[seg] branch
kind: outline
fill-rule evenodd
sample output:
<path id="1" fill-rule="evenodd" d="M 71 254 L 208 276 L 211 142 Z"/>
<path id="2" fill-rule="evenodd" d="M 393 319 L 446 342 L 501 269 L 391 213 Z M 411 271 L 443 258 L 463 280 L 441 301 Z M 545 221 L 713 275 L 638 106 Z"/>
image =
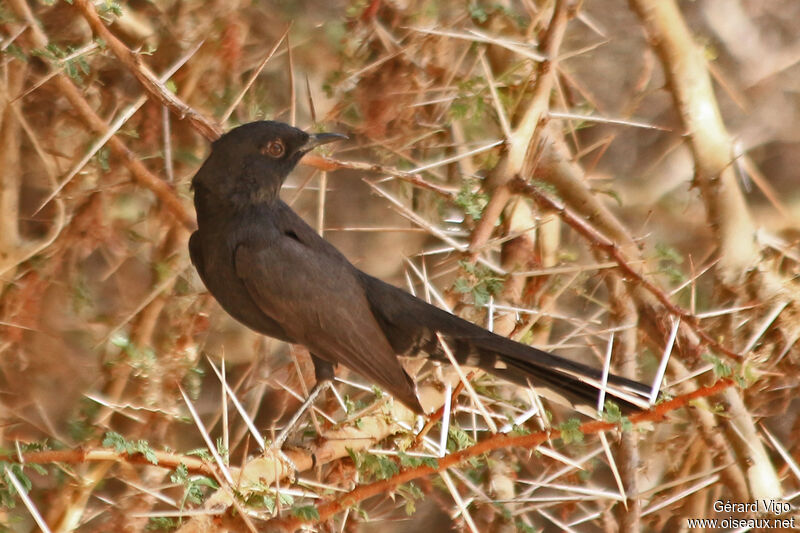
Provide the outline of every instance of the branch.
<path id="1" fill-rule="evenodd" d="M 488 184 L 492 191 L 492 196 L 472 234 L 469 250 L 478 250 L 487 242 L 504 207 L 510 198 L 510 192 L 506 185 L 510 180 L 522 173 L 527 160 L 531 158 L 536 147 L 542 117 L 549 107 L 549 103 L 557 69 L 557 58 L 568 21 L 573 13 L 571 0 L 558 0 L 555 5 L 553 15 L 543 43 L 544 60 L 537 64 L 535 79 L 531 101 L 518 124 L 508 139 L 508 149 L 503 159 L 492 173 Z M 503 109 L 498 109 L 498 114 L 503 113 Z"/>
<path id="2" fill-rule="evenodd" d="M 110 138 L 108 142 L 110 148 L 120 158 L 131 173 L 136 181 L 153 192 L 169 211 L 188 229 L 193 230 L 196 224 L 194 218 L 186 211 L 181 200 L 171 186 L 150 172 L 132 151 L 115 135 Z M 60 91 L 69 101 L 92 132 L 99 136 L 104 135 L 108 130 L 108 124 L 98 115 L 94 111 L 74 84 L 64 73 L 59 73 L 53 78 Z M 9 0 L 13 11 L 18 16 L 27 23 L 35 48 L 44 49 L 48 44 L 47 38 L 24 0 Z"/>
<path id="3" fill-rule="evenodd" d="M 755 238 L 755 228 L 746 202 L 739 188 L 733 166 L 735 151 L 719 111 L 708 71 L 703 49 L 696 45 L 676 3 L 672 0 L 630 0 L 630 5 L 638 16 L 652 45 L 660 58 L 676 108 L 679 112 L 695 161 L 695 182 L 701 190 L 709 221 L 717 236 L 720 246 L 720 269 L 722 280 L 732 288 L 758 261 L 758 249 Z"/>
<path id="4" fill-rule="evenodd" d="M 516 178 L 509 184 L 515 192 L 529 197 L 535 201 L 543 208 L 557 212 L 561 218 L 576 231 L 590 241 L 592 245 L 602 250 L 614 260 L 625 275 L 639 284 L 655 297 L 672 315 L 679 317 L 700 337 L 710 346 L 719 352 L 737 360 L 741 360 L 742 356 L 736 352 L 724 346 L 704 331 L 695 315 L 673 303 L 667 294 L 632 267 L 630 261 L 615 243 L 584 220 L 565 207 L 564 204 L 551 198 L 536 187 L 529 184 L 520 178 Z"/>
<path id="5" fill-rule="evenodd" d="M 477 444 L 439 459 L 435 467 L 426 465 L 407 469 L 389 479 L 360 486 L 342 497 L 316 507 L 320 517 L 312 520 L 293 517 L 270 520 L 266 526 L 267 530 L 279 529 L 287 531 L 294 531 L 305 525 L 309 525 L 327 520 L 334 515 L 371 497 L 392 492 L 400 485 L 450 468 L 470 459 L 498 449 L 513 447 L 532 449 L 548 440 L 559 438 L 561 433 L 558 429 L 521 435 L 496 434 Z M 633 424 L 662 421 L 668 413 L 689 405 L 692 400 L 714 395 L 732 386 L 735 382 L 724 377 L 711 385 L 661 403 L 650 410 L 638 413 L 628 417 Z M 619 424 L 604 421 L 592 420 L 582 424 L 579 429 L 582 434 L 589 435 L 617 429 Z"/>
<path id="6" fill-rule="evenodd" d="M 181 120 L 186 120 L 209 141 L 213 141 L 220 137 L 223 132 L 221 126 L 185 103 L 161 83 L 154 74 L 142 61 L 140 56 L 132 51 L 107 28 L 98 14 L 90 0 L 74 0 L 74 5 L 81 13 L 97 37 L 101 38 L 112 52 L 139 81 L 143 87 L 156 101 L 165 106 Z"/>

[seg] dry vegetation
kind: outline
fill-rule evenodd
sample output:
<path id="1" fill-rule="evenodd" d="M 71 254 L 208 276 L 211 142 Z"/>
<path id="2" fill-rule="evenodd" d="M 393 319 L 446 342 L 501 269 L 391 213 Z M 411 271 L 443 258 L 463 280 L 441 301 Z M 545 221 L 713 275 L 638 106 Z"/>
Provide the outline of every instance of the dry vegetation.
<path id="1" fill-rule="evenodd" d="M 715 500 L 790 502 L 789 518 L 800 505 L 800 418 L 798 414 L 798 218 L 800 4 L 789 0 L 749 0 L 509 1 L 200 2 L 116 2 L 7 0 L 0 5 L 0 407 L 0 531 L 109 531 L 262 531 L 308 527 L 325 531 L 414 530 L 679 531 L 691 517 L 775 517 L 772 513 L 714 512 Z M 254 335 L 232 321 L 205 292 L 188 260 L 186 241 L 194 223 L 189 182 L 215 136 L 235 125 L 264 117 L 351 135 L 333 154 L 308 156 L 283 191 L 283 197 L 362 268 L 503 334 L 599 365 L 660 386 L 665 398 L 649 412 L 624 419 L 609 410 L 598 423 L 537 399 L 536 395 L 467 369 L 414 367 L 428 405 L 451 407 L 425 423 L 343 370 L 339 401 L 329 394 L 282 455 L 261 448 L 314 379 L 305 351 Z"/>

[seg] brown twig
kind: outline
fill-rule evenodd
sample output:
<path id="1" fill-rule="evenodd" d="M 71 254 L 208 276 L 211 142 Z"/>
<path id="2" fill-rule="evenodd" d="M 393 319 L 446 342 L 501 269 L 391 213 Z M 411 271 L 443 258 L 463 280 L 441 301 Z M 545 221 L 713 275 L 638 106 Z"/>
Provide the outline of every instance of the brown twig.
<path id="1" fill-rule="evenodd" d="M 552 17 L 543 44 L 544 59 L 537 65 L 532 94 L 530 102 L 507 142 L 507 151 L 504 157 L 490 177 L 487 185 L 492 191 L 492 195 L 471 237 L 470 250 L 478 250 L 487 242 L 504 207 L 510 198 L 510 192 L 506 186 L 509 181 L 522 173 L 527 161 L 531 159 L 536 149 L 542 118 L 549 105 L 550 97 L 555 80 L 558 54 L 572 9 L 572 0 L 558 0 L 555 5 Z"/>
<path id="2" fill-rule="evenodd" d="M 269 529 L 278 529 L 286 531 L 295 531 L 302 526 L 325 521 L 334 515 L 371 497 L 392 492 L 400 485 L 447 469 L 470 459 L 498 449 L 516 447 L 532 449 L 550 439 L 555 439 L 561 437 L 561 431 L 556 429 L 521 435 L 496 434 L 476 444 L 438 460 L 436 467 L 427 465 L 407 469 L 388 479 L 360 486 L 342 497 L 317 507 L 319 518 L 309 519 L 294 517 L 271 520 L 265 525 Z M 708 397 L 723 391 L 734 384 L 732 380 L 724 378 L 708 386 L 659 404 L 652 409 L 635 414 L 629 417 L 632 423 L 658 422 L 664 419 L 668 413 L 689 405 L 692 400 Z M 582 424 L 579 429 L 582 434 L 589 435 L 619 428 L 616 423 L 601 421 L 590 421 Z"/>
<path id="3" fill-rule="evenodd" d="M 110 448 L 95 448 L 93 449 L 59 450 L 53 450 L 30 452 L 25 452 L 19 455 L 10 455 L 0 456 L 0 461 L 17 462 L 21 464 L 49 464 L 54 463 L 79 464 L 103 461 L 124 462 L 132 464 L 149 464 L 172 470 L 182 464 L 191 472 L 212 477 L 216 475 L 215 469 L 207 462 L 191 456 L 159 451 L 153 451 L 155 462 L 148 459 L 143 455 L 138 453 L 131 454 L 114 450 Z"/>
<path id="4" fill-rule="evenodd" d="M 452 201 L 455 197 L 454 191 L 450 188 L 444 187 L 431 182 L 424 179 L 420 173 L 407 172 L 388 166 L 377 164 L 364 162 L 340 160 L 312 153 L 305 156 L 302 161 L 303 163 L 323 171 L 334 171 L 343 169 L 382 174 L 397 178 L 423 189 L 431 191 L 445 199 Z"/>
<path id="5" fill-rule="evenodd" d="M 115 135 L 109 139 L 108 143 L 112 151 L 120 158 L 136 180 L 142 185 L 153 192 L 169 211 L 188 229 L 193 229 L 196 224 L 193 216 L 186 211 L 182 202 L 171 186 L 151 173 L 134 153 L 129 150 L 119 137 Z M 81 92 L 66 75 L 60 73 L 55 76 L 53 81 L 57 84 L 60 93 L 64 95 L 83 120 L 95 134 L 101 136 L 108 130 L 108 125 L 91 107 L 83 96 Z M 44 50 L 49 42 L 24 0 L 10 0 L 11 7 L 17 16 L 26 21 L 35 47 Z"/>
<path id="6" fill-rule="evenodd" d="M 554 211 L 571 227 L 591 242 L 593 246 L 602 250 L 617 263 L 625 276 L 637 282 L 649 292 L 673 315 L 680 318 L 685 323 L 710 346 L 719 352 L 737 360 L 741 360 L 742 356 L 736 352 L 724 346 L 713 338 L 701 327 L 697 318 L 692 314 L 672 302 L 667 294 L 632 267 L 630 261 L 616 244 L 583 219 L 577 216 L 561 202 L 553 199 L 538 188 L 526 182 L 520 178 L 516 178 L 509 184 L 515 192 L 526 195 L 538 203 L 542 208 Z"/>
<path id="7" fill-rule="evenodd" d="M 721 117 L 709 76 L 704 50 L 695 44 L 690 31 L 676 3 L 672 0 L 630 0 L 630 5 L 638 15 L 652 45 L 661 59 L 675 105 L 679 113 L 695 161 L 695 182 L 700 188 L 710 224 L 715 231 L 721 248 L 720 272 L 723 281 L 730 285 L 740 282 L 743 275 L 757 262 L 758 254 L 755 238 L 755 228 L 745 199 L 739 187 L 733 167 L 734 151 L 732 142 Z"/>
<path id="8" fill-rule="evenodd" d="M 156 76 L 143 62 L 140 56 L 131 50 L 108 29 L 89 0 L 74 0 L 74 5 L 81 13 L 96 35 L 104 41 L 108 47 L 123 64 L 139 81 L 143 87 L 156 101 L 165 106 L 181 120 L 188 120 L 197 131 L 210 141 L 215 140 L 221 136 L 223 132 L 219 124 L 215 123 L 181 100 L 163 84 L 159 82 Z"/>

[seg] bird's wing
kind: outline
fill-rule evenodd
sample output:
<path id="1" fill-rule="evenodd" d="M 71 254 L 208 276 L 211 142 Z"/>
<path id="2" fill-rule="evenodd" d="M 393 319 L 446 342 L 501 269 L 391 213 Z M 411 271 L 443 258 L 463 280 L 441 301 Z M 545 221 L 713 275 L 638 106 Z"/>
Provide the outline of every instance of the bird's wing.
<path id="1" fill-rule="evenodd" d="M 291 229 L 281 231 L 280 235 L 239 244 L 235 252 L 235 266 L 237 274 L 244 283 L 251 297 L 263 312 L 282 326 L 294 339 L 308 347 L 313 354 L 334 364 L 341 363 L 382 387 L 412 409 L 422 413 L 413 382 L 402 367 L 373 315 L 355 270 L 348 261 L 314 233 L 311 238 L 305 227 L 297 226 L 295 231 Z"/>

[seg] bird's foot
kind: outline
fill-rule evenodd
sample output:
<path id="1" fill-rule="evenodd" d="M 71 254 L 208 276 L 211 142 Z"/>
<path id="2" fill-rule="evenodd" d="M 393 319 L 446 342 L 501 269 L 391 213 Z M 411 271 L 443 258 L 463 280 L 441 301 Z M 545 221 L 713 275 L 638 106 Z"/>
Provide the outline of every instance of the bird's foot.
<path id="1" fill-rule="evenodd" d="M 301 418 L 309 409 L 317 398 L 323 391 L 332 386 L 332 381 L 328 380 L 318 381 L 309 393 L 308 397 L 294 414 L 281 431 L 273 443 L 271 448 L 281 450 L 286 440 L 290 434 L 295 428 Z"/>

